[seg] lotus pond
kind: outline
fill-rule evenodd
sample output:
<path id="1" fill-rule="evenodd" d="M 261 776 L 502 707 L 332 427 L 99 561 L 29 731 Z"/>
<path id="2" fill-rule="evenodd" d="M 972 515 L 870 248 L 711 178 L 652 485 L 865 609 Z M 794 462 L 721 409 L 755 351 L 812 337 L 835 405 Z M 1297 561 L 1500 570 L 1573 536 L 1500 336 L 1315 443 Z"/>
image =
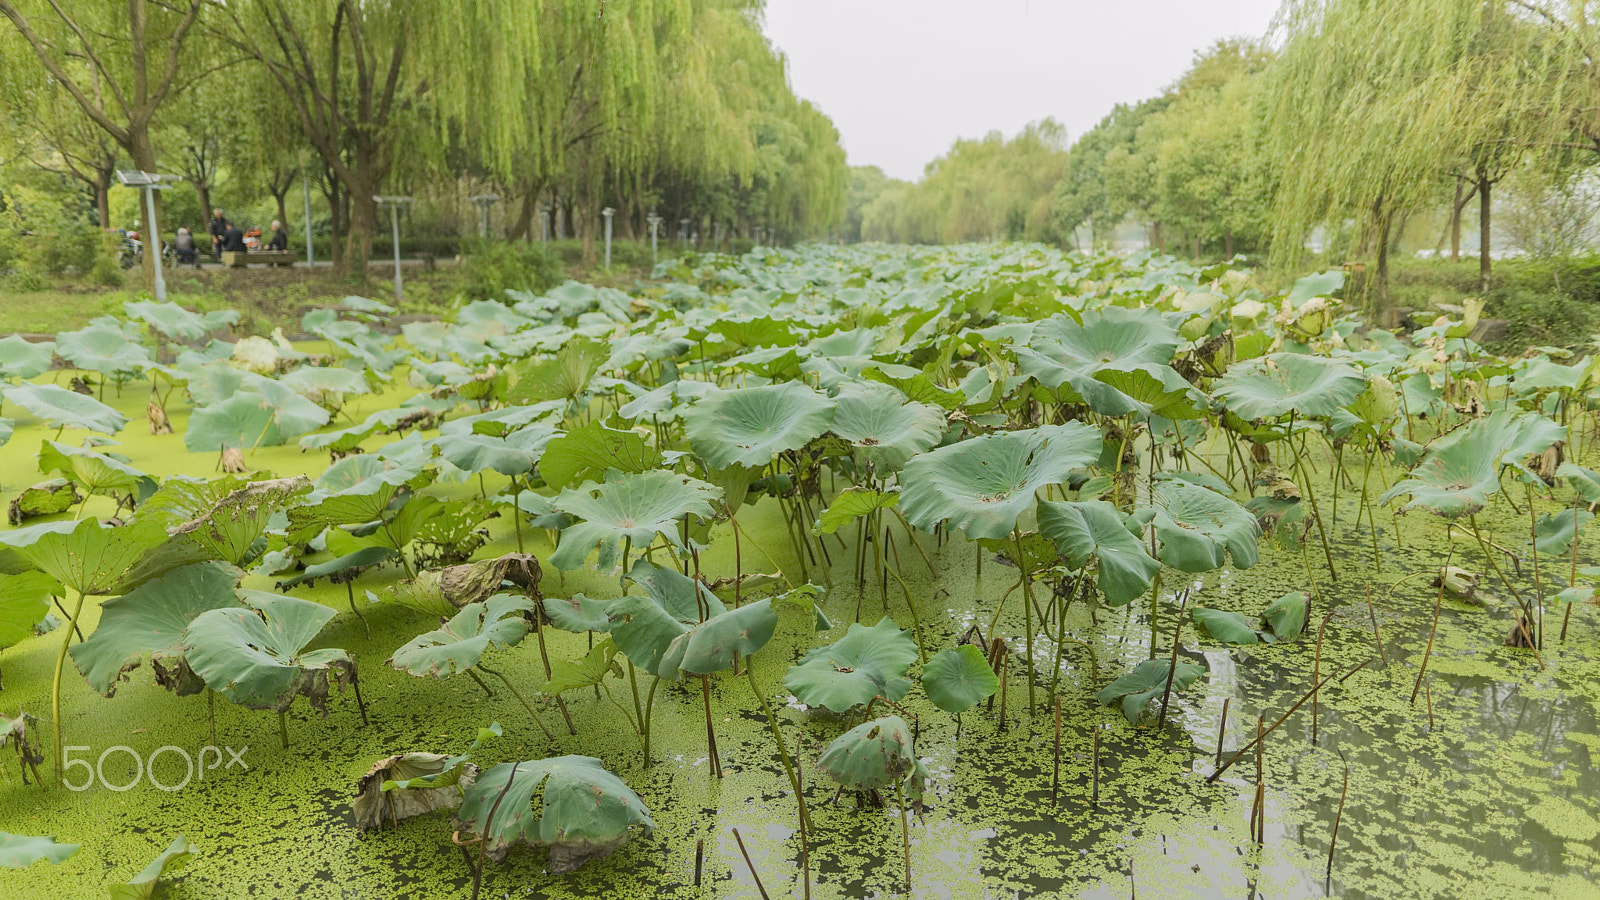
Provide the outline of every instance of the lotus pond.
<path id="1" fill-rule="evenodd" d="M 1502 360 L 1470 340 L 1481 305 L 1469 300 L 1408 335 L 1367 328 L 1331 272 L 1267 296 L 1244 269 L 1021 247 L 779 249 L 664 263 L 634 295 L 576 284 L 457 307 L 444 321 L 391 325 L 387 306 L 357 297 L 305 315 L 300 337 L 233 335 L 229 318 L 145 302 L 47 342 L 0 338 L 0 491 L 12 517 L 0 544 L 0 895 L 11 897 L 783 897 L 1579 897 L 1600 895 L 1600 807 L 1591 755 L 1600 753 L 1600 617 L 1593 601 L 1597 365 L 1551 349 Z"/>

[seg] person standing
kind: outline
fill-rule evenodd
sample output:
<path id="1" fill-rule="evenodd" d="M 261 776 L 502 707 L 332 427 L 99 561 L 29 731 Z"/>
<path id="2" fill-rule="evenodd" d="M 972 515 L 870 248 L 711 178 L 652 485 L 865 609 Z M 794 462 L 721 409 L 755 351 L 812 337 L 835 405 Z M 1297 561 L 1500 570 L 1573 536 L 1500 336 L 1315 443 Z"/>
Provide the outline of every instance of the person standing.
<path id="1" fill-rule="evenodd" d="M 227 232 L 232 228 L 232 223 L 223 217 L 222 209 L 214 209 L 211 220 L 208 224 L 208 231 L 212 238 L 214 259 L 219 262 L 221 254 L 225 248 L 223 246 Z"/>

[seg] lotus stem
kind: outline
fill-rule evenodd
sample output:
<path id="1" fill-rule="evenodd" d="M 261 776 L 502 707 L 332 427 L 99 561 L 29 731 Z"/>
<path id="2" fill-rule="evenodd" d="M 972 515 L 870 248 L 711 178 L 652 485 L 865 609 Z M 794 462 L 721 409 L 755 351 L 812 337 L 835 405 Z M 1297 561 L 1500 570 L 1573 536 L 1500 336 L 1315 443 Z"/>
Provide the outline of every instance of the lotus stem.
<path id="1" fill-rule="evenodd" d="M 472 679 L 476 683 L 480 686 L 491 699 L 495 697 L 493 690 L 478 676 L 475 670 L 470 668 L 465 671 Z"/>
<path id="2" fill-rule="evenodd" d="M 365 628 L 367 638 L 371 640 L 371 633 L 370 624 L 358 609 L 354 598 L 352 581 L 348 579 L 345 583 L 347 590 L 348 601 L 353 614 L 361 621 Z"/>
<path id="3" fill-rule="evenodd" d="M 353 691 L 364 726 L 370 726 L 364 702 L 360 692 L 359 683 L 359 673 L 352 669 L 351 684 Z"/>
<path id="4" fill-rule="evenodd" d="M 747 659 L 746 674 L 752 689 L 765 714 L 782 762 L 795 794 L 798 808 L 802 835 L 807 835 L 812 829 L 811 820 L 796 767 L 787 751 L 786 744 L 778 727 L 774 712 L 769 701 L 759 688 L 753 672 L 753 657 Z"/>
<path id="5" fill-rule="evenodd" d="M 1542 656 L 1539 652 L 1538 645 L 1529 632 L 1529 623 L 1532 618 L 1532 612 L 1522 595 L 1509 580 L 1489 549 L 1476 523 L 1475 514 L 1469 518 L 1473 533 L 1486 557 L 1502 582 L 1510 590 L 1526 617 L 1518 616 L 1517 626 L 1542 668 Z M 1413 704 L 1417 693 L 1414 689 L 1412 697 Z M 1441 577 L 1441 592 L 1443 579 Z"/>
<path id="6" fill-rule="evenodd" d="M 1050 692 L 1053 697 L 1057 695 L 1060 674 L 1066 639 L 1066 614 L 1071 602 L 1076 597 L 1084 578 L 1088 563 L 1086 559 L 1084 566 L 1079 569 L 1074 579 L 1072 591 L 1062 603 L 1062 608 L 1058 615 L 1057 650 L 1053 668 Z M 1084 643 L 1091 656 L 1091 687 L 1094 671 L 1097 667 L 1094 651 L 1090 645 Z"/>
<path id="7" fill-rule="evenodd" d="M 1032 624 L 1033 596 L 1028 565 L 1022 546 L 1019 525 L 1013 524 L 1013 534 L 1017 555 L 1017 562 L 1021 576 L 1025 600 L 1025 647 L 1027 655 L 1027 668 L 1029 703 L 1029 716 L 1033 716 L 1036 710 L 1035 683 L 1034 634 Z"/>
<path id="8" fill-rule="evenodd" d="M 1051 802 L 1053 806 L 1057 805 L 1059 792 L 1061 752 L 1061 700 L 1059 695 L 1055 695 L 1053 699 L 1054 703 L 1054 757 L 1052 783 L 1052 793 Z"/>
<path id="9" fill-rule="evenodd" d="M 1317 642 L 1314 657 L 1313 680 L 1315 684 L 1320 678 L 1320 660 L 1326 626 L 1334 614 L 1330 611 L 1323 619 L 1319 627 Z M 1316 747 L 1319 728 L 1319 691 L 1314 687 L 1312 697 L 1312 717 L 1311 740 L 1312 745 Z"/>
<path id="10" fill-rule="evenodd" d="M 1220 768 L 1222 761 L 1222 754 L 1224 747 L 1224 741 L 1228 712 L 1231 701 L 1231 696 L 1224 700 L 1219 726 L 1217 745 L 1214 767 Z"/>
<path id="11" fill-rule="evenodd" d="M 290 746 L 286 722 L 286 713 L 283 711 L 278 711 L 278 722 L 280 738 L 283 748 L 286 749 Z"/>
<path id="12" fill-rule="evenodd" d="M 699 838 L 696 843 L 694 884 L 697 889 L 701 886 L 704 854 L 704 838 Z"/>
<path id="13" fill-rule="evenodd" d="M 1257 737 L 1255 741 L 1256 782 L 1251 821 L 1252 840 L 1259 846 L 1264 844 L 1265 822 L 1265 803 L 1263 741 L 1262 719 L 1258 717 Z"/>
<path id="14" fill-rule="evenodd" d="M 488 667 L 480 663 L 478 668 L 496 677 L 504 683 L 507 688 L 519 702 L 527 710 L 549 740 L 554 740 L 553 735 L 545 725 L 539 715 L 505 675 L 497 670 Z"/>
<path id="15" fill-rule="evenodd" d="M 912 886 L 911 863 L 911 851 L 909 841 L 909 827 L 904 798 L 903 783 L 898 778 L 895 783 L 897 800 L 902 828 L 903 845 L 905 864 L 906 889 L 909 893 Z"/>
<path id="16" fill-rule="evenodd" d="M 650 742 L 651 726 L 653 719 L 653 699 L 660 680 L 659 676 L 653 676 L 653 680 L 645 702 L 643 722 L 643 740 L 644 762 L 646 768 L 650 768 L 654 764 L 650 752 Z"/>
<path id="17" fill-rule="evenodd" d="M 1180 594 L 1180 606 L 1177 617 L 1172 644 L 1172 651 L 1169 663 L 1169 670 L 1162 697 L 1162 710 L 1158 720 L 1158 729 L 1164 728 L 1172 685 L 1175 677 L 1177 658 L 1180 646 L 1180 639 L 1183 622 L 1183 615 L 1190 592 L 1187 588 Z"/>
<path id="18" fill-rule="evenodd" d="M 508 774 L 505 786 L 500 791 L 486 818 L 483 832 L 479 836 L 478 840 L 479 848 L 479 855 L 477 865 L 474 871 L 474 882 L 472 900 L 478 900 L 485 863 L 487 845 L 494 818 L 502 801 L 513 785 L 517 767 L 520 765 L 520 760 L 514 762 L 511 770 Z"/>
<path id="19" fill-rule="evenodd" d="M 731 830 L 754 881 L 763 900 L 770 900 L 769 896 L 749 855 L 740 835 L 738 828 L 734 826 Z"/>
<path id="20" fill-rule="evenodd" d="M 699 679 L 701 684 L 707 730 L 708 749 L 712 774 L 718 778 L 724 777 L 718 754 L 712 719 L 708 677 L 700 674 Z"/>
<path id="21" fill-rule="evenodd" d="M 1325 881 L 1331 880 L 1331 873 L 1338 834 L 1342 820 L 1342 815 L 1348 791 L 1349 770 L 1347 762 L 1344 767 L 1341 796 L 1332 829 L 1327 863 L 1325 873 Z"/>
<path id="22" fill-rule="evenodd" d="M 1357 664 L 1342 675 L 1331 674 L 1315 684 L 1312 689 L 1293 705 L 1271 726 L 1255 739 L 1235 753 L 1229 760 L 1206 779 L 1207 784 L 1213 783 L 1246 753 L 1253 749 L 1260 740 L 1274 731 L 1308 700 L 1314 692 L 1331 680 L 1338 678 L 1342 681 L 1370 663 L 1370 659 Z"/>
<path id="23" fill-rule="evenodd" d="M 77 619 L 82 609 L 85 594 L 79 589 L 73 609 L 67 621 L 69 627 L 65 628 L 53 671 L 51 692 L 52 722 L 54 736 L 56 765 L 56 775 L 58 784 L 64 784 L 64 762 L 63 721 L 60 702 L 62 673 Z"/>
<path id="24" fill-rule="evenodd" d="M 520 508 L 520 495 L 522 491 L 522 486 L 517 480 L 513 478 L 514 496 L 512 514 L 516 541 L 519 554 L 524 552 L 524 545 L 522 531 L 522 512 Z"/>
<path id="25" fill-rule="evenodd" d="M 1099 726 L 1095 724 L 1092 728 L 1092 782 L 1091 805 L 1098 808 L 1099 788 L 1100 745 L 1101 741 Z"/>
<path id="26" fill-rule="evenodd" d="M 894 570 L 890 570 L 881 558 L 883 554 L 879 543 L 874 541 L 874 556 L 885 575 L 892 574 L 902 591 L 903 596 L 913 621 L 917 637 L 919 660 L 924 665 L 927 661 L 922 625 L 919 614 L 910 592 L 899 571 L 898 562 Z M 886 527 L 883 535 L 888 538 L 889 532 Z"/>
<path id="27" fill-rule="evenodd" d="M 1299 475 L 1299 481 L 1311 506 L 1312 512 L 1324 550 L 1331 580 L 1337 582 L 1338 576 L 1334 564 L 1324 525 L 1321 519 L 1311 479 L 1305 475 L 1302 457 L 1308 452 L 1306 439 L 1302 439 L 1300 454 L 1293 454 L 1293 426 L 1296 412 L 1290 411 L 1290 428 L 1286 438 L 1291 453 L 1294 457 L 1294 466 Z"/>

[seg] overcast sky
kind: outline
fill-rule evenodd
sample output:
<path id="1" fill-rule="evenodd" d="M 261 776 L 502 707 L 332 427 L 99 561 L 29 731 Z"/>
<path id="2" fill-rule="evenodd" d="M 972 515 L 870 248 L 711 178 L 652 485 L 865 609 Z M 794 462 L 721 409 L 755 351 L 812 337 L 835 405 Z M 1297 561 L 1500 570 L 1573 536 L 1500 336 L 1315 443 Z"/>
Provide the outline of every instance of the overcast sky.
<path id="1" fill-rule="evenodd" d="M 1264 36 L 1279 4 L 1276 0 L 815 0 L 767 0 L 767 34 L 788 57 L 795 94 L 812 101 L 837 124 L 851 165 L 878 165 L 891 176 L 913 180 L 958 137 L 979 137 L 996 128 L 1011 137 L 1028 122 L 1052 115 L 1067 127 L 1070 141 L 1099 121 L 1114 105 L 1155 95 L 1188 68 L 1194 52 L 1225 36 Z"/>

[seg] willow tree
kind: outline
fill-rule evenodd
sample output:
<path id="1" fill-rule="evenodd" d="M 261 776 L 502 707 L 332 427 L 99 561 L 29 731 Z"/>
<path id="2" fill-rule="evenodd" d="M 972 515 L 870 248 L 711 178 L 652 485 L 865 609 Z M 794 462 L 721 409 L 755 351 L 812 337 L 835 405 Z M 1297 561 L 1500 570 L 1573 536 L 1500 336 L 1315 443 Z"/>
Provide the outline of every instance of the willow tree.
<path id="1" fill-rule="evenodd" d="M 138 170 L 157 171 L 157 157 L 152 132 L 158 111 L 173 94 L 206 0 L 128 0 L 124 3 L 95 2 L 66 4 L 56 0 L 0 0 L 0 14 L 12 28 L 0 46 L 0 54 L 9 64 L 24 65 L 29 58 L 70 97 L 84 116 L 110 137 Z M 154 255 L 144 255 L 146 283 L 154 282 Z M 152 192 L 152 199 L 159 204 L 159 192 Z"/>
<path id="2" fill-rule="evenodd" d="M 1283 13 L 1284 48 L 1265 85 L 1266 146 L 1274 163 L 1277 191 L 1271 222 L 1273 256 L 1280 264 L 1299 265 L 1307 236 L 1320 224 L 1335 229 L 1353 222 L 1355 244 L 1367 244 L 1376 255 L 1377 302 L 1388 307 L 1388 257 L 1396 224 L 1415 208 L 1436 203 L 1448 173 L 1463 159 L 1471 160 L 1487 206 L 1487 186 L 1501 174 L 1508 155 L 1498 149 L 1533 145 L 1536 130 L 1548 128 L 1549 83 L 1561 63 L 1540 51 L 1535 37 L 1497 0 L 1290 0 Z M 1490 251 L 1486 233 L 1482 249 L 1485 275 Z"/>
<path id="3" fill-rule="evenodd" d="M 478 116 L 493 116 L 520 95 L 515 83 L 501 84 L 501 75 L 537 49 L 540 4 L 526 0 L 486 0 L 468 4 L 410 3 L 399 0 L 241 0 L 223 5 L 209 34 L 256 64 L 258 72 L 291 103 L 305 138 L 350 204 L 350 218 L 339 268 L 364 273 L 378 219 L 373 197 L 381 191 L 402 154 L 423 149 L 413 139 L 427 120 L 426 102 L 459 108 L 473 99 Z"/>

